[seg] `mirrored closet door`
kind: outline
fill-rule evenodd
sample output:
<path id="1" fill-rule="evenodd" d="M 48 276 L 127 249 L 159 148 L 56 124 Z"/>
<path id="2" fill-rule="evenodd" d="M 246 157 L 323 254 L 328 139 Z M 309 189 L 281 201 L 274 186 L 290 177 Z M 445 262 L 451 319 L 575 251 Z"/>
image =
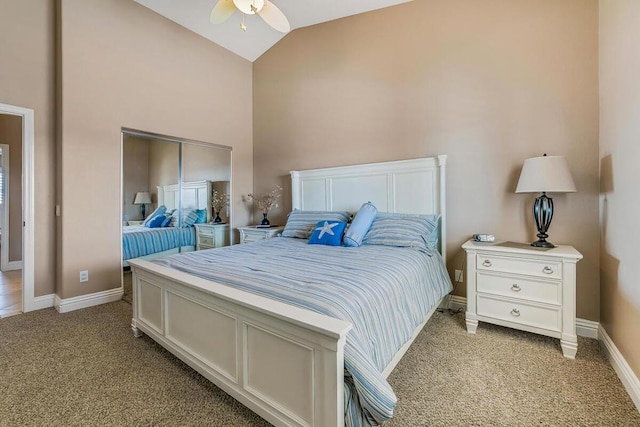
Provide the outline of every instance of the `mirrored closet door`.
<path id="1" fill-rule="evenodd" d="M 231 148 L 201 142 L 125 129 L 122 134 L 123 169 L 122 174 L 122 226 L 123 267 L 127 266 L 127 260 L 134 258 L 154 259 L 174 253 L 214 248 L 229 245 L 231 241 L 229 197 L 231 190 Z"/>

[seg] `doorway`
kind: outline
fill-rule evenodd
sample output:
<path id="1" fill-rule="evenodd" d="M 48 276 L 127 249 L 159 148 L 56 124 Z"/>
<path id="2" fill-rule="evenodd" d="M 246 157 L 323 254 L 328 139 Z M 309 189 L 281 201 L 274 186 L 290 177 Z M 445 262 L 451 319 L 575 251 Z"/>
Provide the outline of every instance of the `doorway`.
<path id="1" fill-rule="evenodd" d="M 34 210 L 34 110 L 5 104 L 0 104 L 0 141 L 2 152 L 0 176 L 4 179 L 0 185 L 2 201 L 0 208 L 0 276 L 0 317 L 30 311 L 37 309 L 34 286 L 34 248 L 35 244 L 33 228 Z M 7 133 L 17 133 L 19 136 L 11 136 Z M 13 156 L 14 162 L 10 164 Z M 6 129 L 7 123 L 10 129 Z"/>
<path id="2" fill-rule="evenodd" d="M 11 199 L 21 201 L 21 183 L 19 178 L 21 174 L 21 156 L 13 159 L 14 163 L 12 171 L 11 166 L 11 147 L 20 154 L 22 146 L 22 117 L 7 115 L 0 115 L 0 317 L 7 317 L 22 312 L 22 274 L 21 270 L 22 234 L 22 211 L 21 202 L 11 205 Z"/>

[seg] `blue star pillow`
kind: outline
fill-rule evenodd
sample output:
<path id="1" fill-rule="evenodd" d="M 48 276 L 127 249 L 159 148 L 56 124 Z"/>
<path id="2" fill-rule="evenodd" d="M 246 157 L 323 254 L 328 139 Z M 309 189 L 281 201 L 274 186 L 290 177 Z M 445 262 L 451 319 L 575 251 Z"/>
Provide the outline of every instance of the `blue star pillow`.
<path id="1" fill-rule="evenodd" d="M 308 241 L 309 244 L 320 244 L 334 246 L 340 246 L 341 244 L 342 236 L 345 230 L 347 223 L 342 221 L 334 221 L 328 220 L 326 221 L 319 221 L 313 231 L 313 232 Z"/>

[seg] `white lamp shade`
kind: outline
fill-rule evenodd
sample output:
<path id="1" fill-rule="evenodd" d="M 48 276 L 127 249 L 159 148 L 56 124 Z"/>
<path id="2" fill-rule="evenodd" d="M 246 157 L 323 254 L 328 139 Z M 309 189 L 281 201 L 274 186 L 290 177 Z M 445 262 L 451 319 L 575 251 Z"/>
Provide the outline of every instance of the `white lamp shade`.
<path id="1" fill-rule="evenodd" d="M 151 200 L 149 192 L 137 192 L 133 203 L 136 204 L 151 204 Z"/>
<path id="2" fill-rule="evenodd" d="M 528 158 L 524 162 L 516 190 L 516 193 L 527 193 L 550 192 L 564 193 L 565 192 L 576 192 L 576 188 L 564 156 L 545 156 L 541 157 Z"/>

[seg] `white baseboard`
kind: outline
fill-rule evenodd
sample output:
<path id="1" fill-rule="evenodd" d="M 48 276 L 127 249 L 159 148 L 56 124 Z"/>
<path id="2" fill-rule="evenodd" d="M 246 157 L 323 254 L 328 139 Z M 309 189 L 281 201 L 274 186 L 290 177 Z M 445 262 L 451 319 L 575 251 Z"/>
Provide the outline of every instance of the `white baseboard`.
<path id="1" fill-rule="evenodd" d="M 578 336 L 590 338 L 595 339 L 599 339 L 599 322 L 592 321 L 584 319 L 576 318 L 576 332 Z"/>
<path id="2" fill-rule="evenodd" d="M 56 309 L 59 313 L 65 313 L 76 310 L 102 304 L 116 301 L 121 299 L 123 295 L 123 287 L 76 297 L 64 299 L 59 298 L 56 294 L 54 305 Z"/>
<path id="3" fill-rule="evenodd" d="M 640 379 L 637 377 L 603 327 L 599 324 L 598 332 L 601 345 L 608 357 L 611 364 L 638 410 L 640 411 Z"/>
<path id="4" fill-rule="evenodd" d="M 28 307 L 25 307 L 26 311 L 32 311 L 37 310 L 54 307 L 55 300 L 56 296 L 55 294 L 50 294 L 41 296 L 37 297 L 34 297 L 31 301 Z"/>
<path id="5" fill-rule="evenodd" d="M 586 337 L 589 338 L 598 339 L 598 333 L 599 323 L 592 321 L 578 318 L 576 321 L 576 332 L 578 336 Z M 461 308 L 464 310 L 466 307 L 466 297 L 454 295 L 449 296 L 448 308 L 455 311 Z"/>
<path id="6" fill-rule="evenodd" d="M 449 298 L 449 304 L 448 308 L 455 311 L 461 308 L 464 310 L 466 307 L 466 298 L 464 297 L 454 295 L 450 295 Z"/>
<path id="7" fill-rule="evenodd" d="M 13 261 L 7 262 L 6 266 L 3 269 L 3 271 L 10 271 L 21 270 L 22 268 L 22 261 L 18 260 L 19 261 Z"/>

